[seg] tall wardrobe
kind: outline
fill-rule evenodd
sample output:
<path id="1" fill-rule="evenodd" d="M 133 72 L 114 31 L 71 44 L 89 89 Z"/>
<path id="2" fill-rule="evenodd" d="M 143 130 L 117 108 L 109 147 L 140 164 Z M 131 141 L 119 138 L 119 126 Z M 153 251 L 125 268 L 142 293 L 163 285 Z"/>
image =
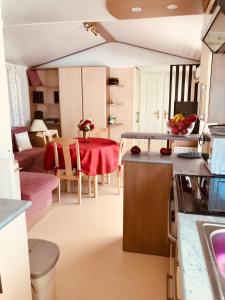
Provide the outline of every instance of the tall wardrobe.
<path id="1" fill-rule="evenodd" d="M 78 124 L 81 119 L 93 118 L 96 128 L 107 128 L 107 114 L 106 110 L 108 99 L 107 77 L 108 69 L 105 67 L 72 67 L 70 68 L 59 68 L 59 80 L 60 102 L 61 129 L 63 136 L 76 136 L 78 131 Z"/>

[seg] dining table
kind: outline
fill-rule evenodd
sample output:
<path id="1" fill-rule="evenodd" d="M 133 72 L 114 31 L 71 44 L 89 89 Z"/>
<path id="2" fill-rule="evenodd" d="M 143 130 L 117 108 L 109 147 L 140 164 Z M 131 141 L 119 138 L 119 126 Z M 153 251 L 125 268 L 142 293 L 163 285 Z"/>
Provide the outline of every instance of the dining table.
<path id="1" fill-rule="evenodd" d="M 117 169 L 118 163 L 119 146 L 117 142 L 113 140 L 104 138 L 99 138 L 89 137 L 87 140 L 83 138 L 77 138 L 79 142 L 80 157 L 81 165 L 81 171 L 85 174 L 89 176 L 95 176 L 100 175 L 109 174 L 113 172 Z M 54 149 L 54 145 L 51 141 L 46 147 L 44 162 L 44 170 L 49 171 L 54 170 L 55 166 Z M 64 161 L 62 147 L 59 143 L 57 146 L 58 150 L 59 162 L 59 168 L 64 168 Z M 76 167 L 76 156 L 75 143 L 70 146 L 70 153 L 72 165 L 74 167 Z"/>

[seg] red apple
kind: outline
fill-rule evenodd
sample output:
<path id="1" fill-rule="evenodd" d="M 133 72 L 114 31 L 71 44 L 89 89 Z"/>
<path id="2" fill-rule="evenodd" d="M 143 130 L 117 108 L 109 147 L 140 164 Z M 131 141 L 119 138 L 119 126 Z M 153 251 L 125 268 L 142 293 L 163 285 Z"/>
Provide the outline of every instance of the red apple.
<path id="1" fill-rule="evenodd" d="M 177 135 L 179 134 L 179 129 L 177 127 L 173 127 L 175 128 L 172 128 L 172 134 Z"/>
<path id="2" fill-rule="evenodd" d="M 189 132 L 188 131 L 185 127 L 184 130 L 183 128 L 181 132 L 184 136 L 185 135 Z"/>
<path id="3" fill-rule="evenodd" d="M 187 119 L 186 117 L 184 121 L 185 127 L 186 128 L 190 127 L 192 122 L 191 122 L 189 117 L 187 117 Z"/>
<path id="4" fill-rule="evenodd" d="M 139 154 L 141 151 L 141 149 L 137 146 L 133 146 L 130 150 L 132 154 Z"/>
<path id="5" fill-rule="evenodd" d="M 192 123 L 197 121 L 198 117 L 196 114 L 193 114 L 189 116 L 190 119 Z"/>
<path id="6" fill-rule="evenodd" d="M 170 128 L 173 128 L 175 124 L 175 122 L 171 119 L 167 122 L 167 126 Z"/>
<path id="7" fill-rule="evenodd" d="M 184 121 L 181 121 L 177 123 L 177 127 L 180 131 L 181 130 L 185 128 L 185 124 Z"/>

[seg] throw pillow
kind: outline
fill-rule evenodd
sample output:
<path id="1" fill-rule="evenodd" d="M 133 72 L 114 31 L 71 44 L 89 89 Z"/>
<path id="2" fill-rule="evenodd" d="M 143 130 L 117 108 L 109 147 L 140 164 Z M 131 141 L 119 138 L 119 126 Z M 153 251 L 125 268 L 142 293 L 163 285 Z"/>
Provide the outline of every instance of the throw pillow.
<path id="1" fill-rule="evenodd" d="M 15 133 L 15 137 L 17 146 L 19 152 L 30 149 L 32 149 L 32 147 L 28 134 L 28 132 L 24 132 L 16 134 Z"/>

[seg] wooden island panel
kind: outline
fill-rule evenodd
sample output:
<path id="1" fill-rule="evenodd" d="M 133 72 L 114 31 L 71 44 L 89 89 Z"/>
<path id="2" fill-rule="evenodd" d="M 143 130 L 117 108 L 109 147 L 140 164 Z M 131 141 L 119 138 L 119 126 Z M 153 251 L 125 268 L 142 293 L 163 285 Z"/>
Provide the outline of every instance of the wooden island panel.
<path id="1" fill-rule="evenodd" d="M 128 162 L 124 161 L 124 216 L 123 239 L 123 250 L 125 251 L 141 253 L 162 256 L 169 256 L 169 244 L 167 236 L 168 210 L 168 200 L 169 200 L 172 183 L 172 164 Z"/>

